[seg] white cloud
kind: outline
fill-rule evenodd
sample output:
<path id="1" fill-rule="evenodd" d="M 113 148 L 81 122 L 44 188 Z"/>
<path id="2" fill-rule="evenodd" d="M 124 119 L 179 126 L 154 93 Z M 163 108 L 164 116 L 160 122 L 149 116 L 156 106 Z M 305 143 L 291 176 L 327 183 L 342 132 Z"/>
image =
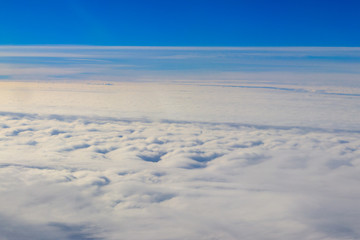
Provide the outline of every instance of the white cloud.
<path id="1" fill-rule="evenodd" d="M 339 239 L 355 239 L 360 237 L 357 205 L 359 196 L 357 175 L 360 156 L 360 140 L 357 133 L 290 128 L 282 129 L 278 128 L 204 123 L 190 123 L 145 121 L 128 121 L 83 117 L 53 117 L 45 115 L 31 115 L 4 113 L 0 115 L 2 124 L 0 147 L 0 196 L 1 230 L 6 239 L 22 239 L 25 235 L 32 238 L 45 239 L 61 238 L 66 239 L 237 239 L 312 239 L 316 238 Z"/>
<path id="2" fill-rule="evenodd" d="M 358 68 L 356 69 L 359 48 L 191 48 L 59 46 L 0 46 L 0 54 L 6 64 L 0 65 L 1 74 L 28 80 L 47 80 L 47 82 L 0 82 L 0 238 L 6 240 L 39 239 L 138 239 L 360 239 L 358 200 L 360 196 L 359 185 L 360 147 Z M 308 71 L 310 64 L 295 60 L 303 56 L 340 56 L 339 65 L 330 74 L 326 61 L 317 60 L 319 73 Z M 237 68 L 252 57 L 256 58 L 251 67 L 260 67 L 269 54 L 265 65 L 276 62 L 271 68 L 273 72 L 216 68 L 223 61 L 225 68 L 235 61 Z M 284 60 L 277 62 L 277 57 L 296 61 L 277 72 L 275 68 L 283 64 Z M 127 78 L 152 81 L 139 83 L 120 82 Z M 308 69 L 304 72 L 292 69 L 297 64 Z M 196 70 L 173 69 L 183 64 Z M 80 79 L 97 79 L 102 81 L 73 82 Z M 61 79 L 69 82 L 49 83 L 50 79 Z M 198 63 L 205 63 L 206 67 L 200 71 Z M 163 63 L 169 69 L 159 71 Z M 352 64 L 342 61 L 341 57 L 348 59 Z"/>
<path id="3" fill-rule="evenodd" d="M 68 83 L 5 83 L 1 83 L 0 106 L 2 111 L 46 114 L 69 115 L 80 115 L 110 117 L 125 119 L 141 119 L 160 120 L 164 119 L 172 121 L 222 122 L 237 123 L 254 125 L 289 126 L 335 129 L 356 131 L 360 130 L 357 119 L 359 118 L 359 92 L 356 88 L 350 89 L 286 86 L 265 84 L 261 85 L 247 84 L 201 84 L 129 83 L 96 84 Z"/>

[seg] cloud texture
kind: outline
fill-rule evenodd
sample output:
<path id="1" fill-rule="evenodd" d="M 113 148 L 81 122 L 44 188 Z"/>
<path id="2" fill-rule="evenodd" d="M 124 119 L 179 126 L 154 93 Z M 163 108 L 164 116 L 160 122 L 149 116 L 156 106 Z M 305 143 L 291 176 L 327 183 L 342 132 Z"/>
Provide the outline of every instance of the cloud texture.
<path id="1" fill-rule="evenodd" d="M 359 48 L 208 48 L 53 46 L 0 46 L 0 169 L 0 240 L 49 239 L 80 240 L 146 240 L 150 239 L 165 240 L 221 239 L 227 240 L 334 239 L 360 239 L 360 211 L 358 206 L 360 197 L 360 124 Z"/>
<path id="2" fill-rule="evenodd" d="M 280 129 L 275 127 L 262 127 L 209 123 L 158 121 L 138 121 L 29 114 L 1 113 L 0 158 L 0 230 L 3 239 L 220 239 L 354 239 L 360 238 L 358 201 L 360 194 L 359 188 L 360 140 L 358 134 L 345 131 L 308 130 L 299 128 Z"/>

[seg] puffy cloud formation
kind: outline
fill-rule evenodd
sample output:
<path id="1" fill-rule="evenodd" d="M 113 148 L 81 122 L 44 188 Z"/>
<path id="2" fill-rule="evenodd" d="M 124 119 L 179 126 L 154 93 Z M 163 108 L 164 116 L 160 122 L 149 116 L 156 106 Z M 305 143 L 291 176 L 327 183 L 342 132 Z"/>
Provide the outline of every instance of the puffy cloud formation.
<path id="1" fill-rule="evenodd" d="M 262 239 L 360 239 L 359 181 L 360 141 L 359 63 L 360 48 L 214 48 L 142 47 L 44 46 L 0 46 L 0 240 L 49 239 L 77 240 L 94 239 L 114 240 L 239 239 L 245 240 Z"/>
<path id="2" fill-rule="evenodd" d="M 360 142 L 359 133 L 348 131 L 337 131 L 303 128 L 285 128 L 266 126 L 193 122 L 124 120 L 117 118 L 105 118 L 6 113 L 0 113 L 0 226 L 1 240 L 35 239 L 218 239 L 360 239 L 360 211 L 358 207 L 359 198 Z"/>

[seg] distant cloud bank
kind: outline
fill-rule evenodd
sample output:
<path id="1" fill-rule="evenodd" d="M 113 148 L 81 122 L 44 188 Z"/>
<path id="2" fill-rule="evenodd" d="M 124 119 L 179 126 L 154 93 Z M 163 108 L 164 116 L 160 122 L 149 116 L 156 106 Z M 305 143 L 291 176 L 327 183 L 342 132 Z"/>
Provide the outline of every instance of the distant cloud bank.
<path id="1" fill-rule="evenodd" d="M 107 46 L 58 46 L 0 46 L 0 76 L 8 76 L 6 79 L 26 81 L 95 81 L 196 81 L 230 81 L 234 82 L 247 81 L 254 83 L 267 82 L 280 84 L 340 86 L 359 87 L 358 76 L 360 72 L 360 48 L 352 47 L 219 47 L 155 47 Z"/>

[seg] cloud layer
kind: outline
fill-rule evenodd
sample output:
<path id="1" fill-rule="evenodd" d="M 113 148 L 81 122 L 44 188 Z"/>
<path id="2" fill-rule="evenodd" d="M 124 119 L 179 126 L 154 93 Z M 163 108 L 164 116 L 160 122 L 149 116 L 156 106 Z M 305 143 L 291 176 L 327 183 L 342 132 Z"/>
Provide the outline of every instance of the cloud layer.
<path id="1" fill-rule="evenodd" d="M 79 80 L 120 81 L 166 81 L 171 80 L 192 82 L 205 81 L 239 81 L 255 83 L 270 83 L 283 84 L 328 86 L 329 85 L 355 87 L 359 87 L 358 81 L 360 53 L 360 48 L 332 47 L 251 47 L 226 48 L 216 47 L 124 47 L 78 46 L 0 46 L 0 77 L 11 80 L 32 81 L 60 81 Z"/>
<path id="2" fill-rule="evenodd" d="M 136 119 L 165 120 L 191 122 L 202 122 L 231 123 L 264 126 L 315 128 L 334 130 L 360 131 L 359 121 L 360 113 L 359 89 L 300 87 L 276 85 L 207 83 L 201 84 L 149 83 L 120 83 L 104 84 L 104 82 L 74 83 L 10 83 L 2 82 L 0 86 L 0 110 L 6 112 L 16 112 L 38 114 L 75 115 L 109 117 L 120 119 Z"/>
<path id="3" fill-rule="evenodd" d="M 360 239 L 360 213 L 358 206 L 359 196 L 360 124 L 359 48 L 207 48 L 141 47 L 45 46 L 0 46 L 0 169 L 0 240 L 41 239 L 87 240 L 204 239 Z"/>
<path id="4" fill-rule="evenodd" d="M 51 116 L 47 115 L 1 113 L 0 158 L 0 230 L 3 239 L 203 239 L 354 239 L 360 238 L 358 201 L 360 194 L 359 187 L 360 141 L 358 133 L 308 130 L 299 128 L 280 129 L 276 127 L 263 127 L 207 123 L 186 123 L 166 121 L 137 121 L 84 117 Z"/>

